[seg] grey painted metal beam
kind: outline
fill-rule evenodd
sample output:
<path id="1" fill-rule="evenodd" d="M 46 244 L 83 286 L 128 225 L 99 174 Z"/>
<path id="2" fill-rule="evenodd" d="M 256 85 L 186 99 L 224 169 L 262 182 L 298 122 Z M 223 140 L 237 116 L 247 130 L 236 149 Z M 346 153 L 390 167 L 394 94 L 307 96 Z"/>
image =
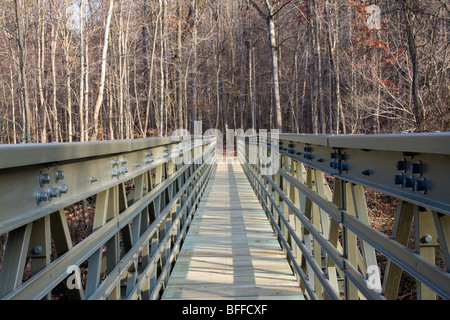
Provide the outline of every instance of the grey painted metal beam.
<path id="1" fill-rule="evenodd" d="M 86 142 L 64 143 L 28 144 L 6 145 L 0 145 L 0 169 L 31 165 L 52 163 L 53 162 L 72 161 L 78 159 L 93 157 L 99 157 L 109 155 L 125 153 L 139 150 L 169 145 L 177 143 L 182 140 L 182 137 L 175 137 L 171 138 L 155 138 L 128 140 L 122 140 Z"/>
<path id="2" fill-rule="evenodd" d="M 450 179 L 450 133 L 426 133 L 422 134 L 363 135 L 307 135 L 279 134 L 278 146 L 274 143 L 269 145 L 271 149 L 324 172 L 347 181 L 374 189 L 395 197 L 445 214 L 450 215 L 450 189 L 447 184 Z"/>
<path id="3" fill-rule="evenodd" d="M 304 143 L 308 144 L 325 146 L 335 148 L 350 148 L 372 150 L 397 151 L 402 152 L 427 153 L 444 154 L 450 155 L 450 132 L 436 132 L 434 133 L 399 134 L 345 135 L 321 134 L 279 134 L 280 140 Z"/>
<path id="4" fill-rule="evenodd" d="M 16 159 L 17 163 L 11 167 L 0 169 L 0 219 L 0 234 L 4 233 L 72 204 L 79 200 L 87 198 L 122 182 L 127 181 L 138 175 L 172 159 L 178 157 L 181 149 L 177 138 L 148 139 L 135 142 L 118 142 L 119 147 L 110 142 L 104 142 L 80 144 L 42 145 L 25 145 L 8 148 L 0 147 L 0 153 L 6 155 L 10 154 L 11 159 L 3 161 L 3 165 L 10 164 L 9 160 Z M 49 188 L 57 193 L 53 196 L 48 198 Z M 194 145 L 190 144 L 184 147 L 185 151 L 193 149 Z M 38 193 L 44 194 L 44 198 L 38 202 Z M 64 177 L 57 179 L 57 172 L 62 172 Z M 22 161 L 19 155 L 23 151 L 26 158 Z M 125 148 L 123 152 L 119 152 L 121 146 Z M 18 163 L 29 163 L 20 167 Z M 43 176 L 48 180 L 42 181 Z M 205 143 L 211 140 L 206 139 Z M 62 191 L 65 186 L 66 190 Z"/>

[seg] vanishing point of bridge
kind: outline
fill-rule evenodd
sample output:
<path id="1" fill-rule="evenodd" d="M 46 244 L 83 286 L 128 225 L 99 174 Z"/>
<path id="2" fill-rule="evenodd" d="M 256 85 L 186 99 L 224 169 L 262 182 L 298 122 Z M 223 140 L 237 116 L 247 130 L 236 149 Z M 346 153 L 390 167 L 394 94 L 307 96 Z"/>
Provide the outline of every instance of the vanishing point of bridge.
<path id="1" fill-rule="evenodd" d="M 298 135 L 294 134 L 236 135 L 237 154 L 224 159 L 219 136 L 178 137 L 87 143 L 0 146 L 0 299 L 7 299 L 239 299 L 293 299 L 297 300 L 348 299 L 397 299 L 402 276 L 407 275 L 413 279 L 418 299 L 448 299 L 450 295 L 450 192 L 448 187 L 450 160 L 450 133 L 394 135 Z M 370 216 L 365 194 L 368 189 L 388 196 L 397 209 L 391 229 L 385 234 L 377 230 L 378 220 Z"/>

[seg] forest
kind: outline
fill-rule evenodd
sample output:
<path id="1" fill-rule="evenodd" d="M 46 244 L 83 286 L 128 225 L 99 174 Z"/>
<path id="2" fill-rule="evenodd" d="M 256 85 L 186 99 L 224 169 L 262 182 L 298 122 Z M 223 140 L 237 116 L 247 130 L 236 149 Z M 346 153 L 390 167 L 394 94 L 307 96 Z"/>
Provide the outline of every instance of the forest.
<path id="1" fill-rule="evenodd" d="M 181 128 L 192 130 L 194 121 L 201 121 L 204 129 L 278 129 L 282 132 L 305 133 L 361 134 L 448 131 L 450 124 L 450 4 L 448 0 L 115 0 L 1 0 L 0 5 L 0 143 L 5 144 L 130 139 L 170 135 L 173 130 Z"/>

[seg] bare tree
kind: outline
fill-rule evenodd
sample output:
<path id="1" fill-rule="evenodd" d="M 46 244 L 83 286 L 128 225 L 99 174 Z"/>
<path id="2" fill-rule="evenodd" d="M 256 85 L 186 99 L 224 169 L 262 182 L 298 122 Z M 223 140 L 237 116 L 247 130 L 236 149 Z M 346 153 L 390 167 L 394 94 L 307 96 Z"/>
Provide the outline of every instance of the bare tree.
<path id="1" fill-rule="evenodd" d="M 177 97 L 178 101 L 177 100 L 178 106 L 178 125 L 180 129 L 184 128 L 183 107 L 183 83 L 182 85 L 183 77 L 183 73 L 182 68 L 183 64 L 182 35 L 182 13 L 183 11 L 182 0 L 178 0 L 177 7 L 177 78 L 178 88 L 177 93 L 178 93 Z"/>
<path id="2" fill-rule="evenodd" d="M 114 0 L 110 0 L 109 5 L 108 14 L 107 12 L 103 46 L 101 62 L 102 61 L 100 80 L 99 90 L 96 102 L 94 109 L 93 118 L 93 122 L 94 128 L 91 140 L 95 140 L 98 138 L 99 128 L 99 116 L 100 108 L 103 102 L 104 88 L 105 84 L 106 70 L 107 63 L 108 43 L 111 21 L 112 16 L 114 7 Z"/>
<path id="3" fill-rule="evenodd" d="M 164 117 L 165 95 L 165 82 L 164 61 L 164 57 L 165 53 L 164 48 L 165 47 L 164 40 L 165 33 L 164 30 L 165 8 L 163 0 L 159 0 L 159 5 L 160 11 L 159 15 L 160 23 L 160 73 L 161 77 L 160 90 L 160 99 L 159 122 L 159 135 L 163 137 L 164 125 Z"/>
<path id="4" fill-rule="evenodd" d="M 23 21 L 19 18 L 25 16 L 23 9 L 23 4 L 21 4 L 20 0 L 14 0 L 15 10 L 15 18 L 17 26 L 17 33 L 16 37 L 18 50 L 17 59 L 17 63 L 19 70 L 19 86 L 21 93 L 21 98 L 20 102 L 24 113 L 24 123 L 23 140 L 26 144 L 32 142 L 31 128 L 31 124 L 32 118 L 31 111 L 28 88 L 28 82 L 26 70 L 25 54 L 24 49 L 25 42 Z"/>
<path id="5" fill-rule="evenodd" d="M 414 13 L 410 6 L 414 3 L 414 1 L 402 0 L 402 8 L 406 24 L 406 29 L 408 40 L 409 56 L 410 54 L 413 75 L 411 87 L 414 105 L 414 112 L 417 129 L 420 133 L 425 131 L 425 111 L 423 103 L 419 91 L 419 62 L 417 50 L 415 30 L 414 29 Z"/>
<path id="6" fill-rule="evenodd" d="M 266 9 L 266 13 L 252 0 L 250 0 L 251 3 L 267 24 L 269 39 L 271 56 L 272 68 L 272 74 L 274 101 L 275 124 L 275 128 L 282 131 L 282 115 L 280 93 L 279 72 L 279 68 L 278 49 L 276 41 L 275 18 L 281 9 L 292 1 L 288 1 L 281 5 L 280 5 L 279 1 L 274 1 L 266 0 L 264 1 Z"/>

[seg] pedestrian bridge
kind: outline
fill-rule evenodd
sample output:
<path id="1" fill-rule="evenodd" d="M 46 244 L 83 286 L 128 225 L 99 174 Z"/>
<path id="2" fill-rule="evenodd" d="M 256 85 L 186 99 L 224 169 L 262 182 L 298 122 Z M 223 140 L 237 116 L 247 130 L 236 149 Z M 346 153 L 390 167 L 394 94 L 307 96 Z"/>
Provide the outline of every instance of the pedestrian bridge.
<path id="1" fill-rule="evenodd" d="M 269 299 L 320 300 L 399 299 L 403 279 L 407 276 L 415 299 L 450 299 L 450 190 L 448 186 L 450 162 L 450 134 L 446 133 L 391 135 L 299 135 L 295 134 L 237 135 L 234 142 L 227 141 L 228 150 L 225 154 L 219 136 L 194 137 L 190 136 L 86 143 L 6 145 L 0 147 L 0 299 L 163 299 Z M 397 205 L 391 226 L 380 231 L 380 223 L 385 220 L 386 201 L 368 205 L 366 192 L 380 193 L 390 206 Z"/>

